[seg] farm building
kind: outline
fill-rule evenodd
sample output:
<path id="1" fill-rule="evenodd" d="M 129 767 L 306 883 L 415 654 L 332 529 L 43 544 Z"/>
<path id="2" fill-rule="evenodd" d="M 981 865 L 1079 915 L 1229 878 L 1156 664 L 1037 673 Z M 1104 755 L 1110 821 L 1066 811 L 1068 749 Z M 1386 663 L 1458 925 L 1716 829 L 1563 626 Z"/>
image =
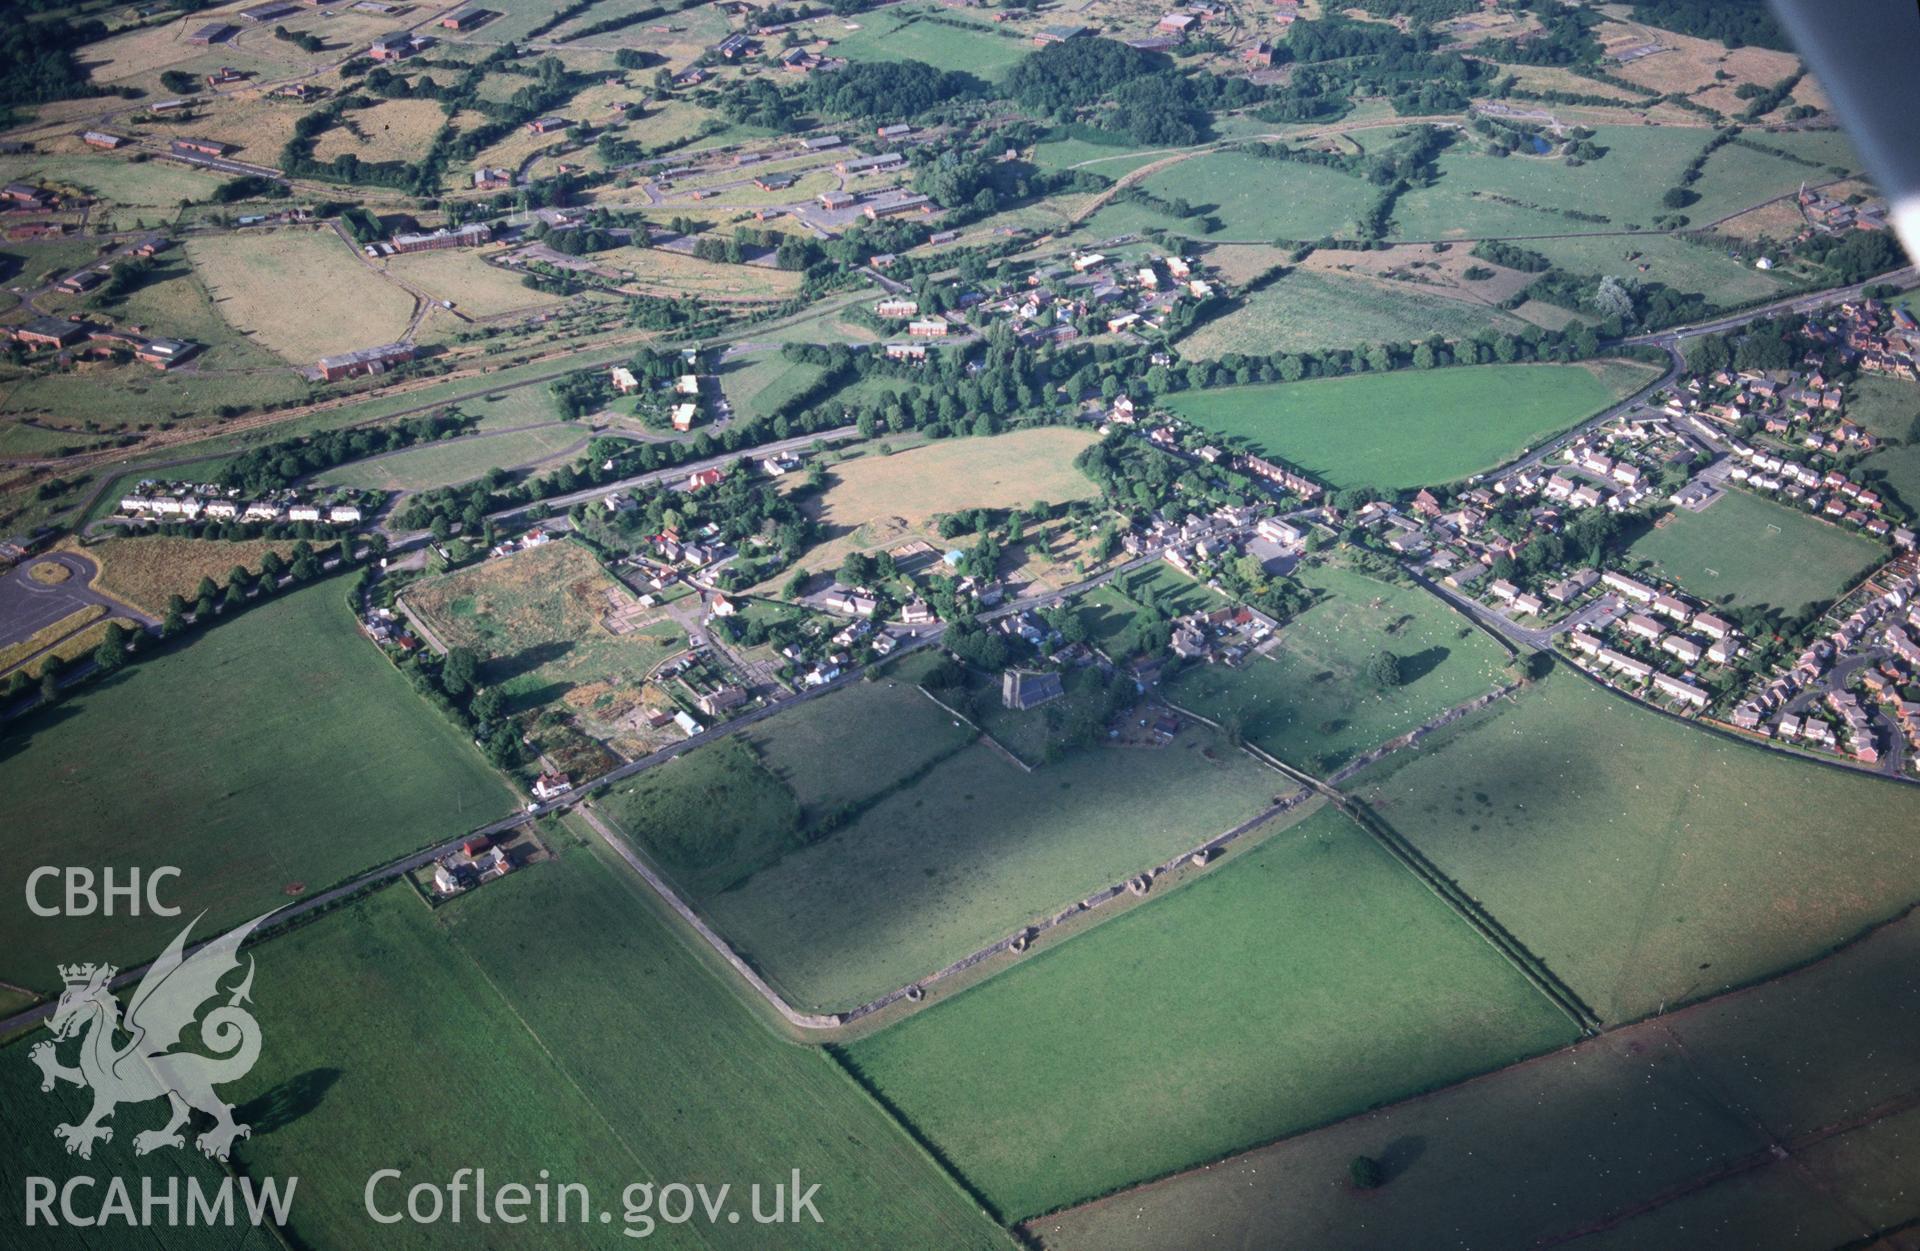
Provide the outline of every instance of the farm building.
<path id="1" fill-rule="evenodd" d="M 372 347 L 334 356 L 322 357 L 316 367 L 323 381 L 334 381 L 363 374 L 377 374 L 396 364 L 411 360 L 416 352 L 413 344 L 402 342 Z"/>
<path id="2" fill-rule="evenodd" d="M 65 347 L 83 338 L 88 332 L 88 327 L 83 323 L 78 323 L 55 317 L 41 317 L 12 329 L 13 337 L 18 341 L 32 347 Z"/>
<path id="3" fill-rule="evenodd" d="M 223 157 L 233 150 L 232 146 L 223 142 L 200 138 L 175 138 L 170 145 L 171 150 L 175 155 L 186 156 Z"/>
<path id="4" fill-rule="evenodd" d="M 298 6 L 285 0 L 268 0 L 268 2 L 239 10 L 238 15 L 253 23 L 263 23 L 295 14 L 299 11 Z"/>
<path id="5" fill-rule="evenodd" d="M 194 30 L 188 37 L 187 43 L 198 45 L 209 46 L 213 44 L 226 42 L 239 33 L 239 27 L 222 21 L 202 25 Z"/>
<path id="6" fill-rule="evenodd" d="M 491 225 L 483 222 L 473 222 L 454 229 L 443 228 L 432 232 L 395 235 L 387 244 L 389 251 L 401 254 L 426 251 L 478 246 L 488 243 L 493 238 Z"/>
<path id="7" fill-rule="evenodd" d="M 905 164 L 905 158 L 900 152 L 888 152 L 880 154 L 844 159 L 836 163 L 835 170 L 844 175 L 860 175 L 893 170 Z"/>
<path id="8" fill-rule="evenodd" d="M 443 28 L 458 31 L 469 30 L 482 24 L 492 16 L 491 11 L 478 7 L 468 7 L 456 11 L 441 18 L 440 24 Z"/>
<path id="9" fill-rule="evenodd" d="M 124 145 L 127 141 L 126 137 L 108 132 L 96 130 L 86 130 L 81 136 L 84 142 L 93 147 L 109 150 L 116 149 Z"/>
<path id="10" fill-rule="evenodd" d="M 871 221 L 912 212 L 929 213 L 933 210 L 930 196 L 913 192 L 885 201 L 878 201 L 868 204 L 863 211 L 866 217 Z"/>
<path id="11" fill-rule="evenodd" d="M 403 59 L 411 55 L 417 49 L 414 37 L 407 33 L 397 33 L 379 37 L 373 40 L 369 48 L 369 56 L 376 61 L 387 61 Z"/>

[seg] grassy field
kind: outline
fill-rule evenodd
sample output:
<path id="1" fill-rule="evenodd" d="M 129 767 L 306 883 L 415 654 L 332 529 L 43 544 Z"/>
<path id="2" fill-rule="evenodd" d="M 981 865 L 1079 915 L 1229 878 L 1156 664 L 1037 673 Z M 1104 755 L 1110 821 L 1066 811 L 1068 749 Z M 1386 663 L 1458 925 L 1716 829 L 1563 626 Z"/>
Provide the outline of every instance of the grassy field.
<path id="1" fill-rule="evenodd" d="M 91 153 L 43 154 L 0 157 L 0 176 L 9 181 L 47 182 L 79 191 L 96 200 L 89 213 L 89 222 L 104 222 L 120 230 L 161 226 L 175 218 L 180 200 L 204 200 L 219 184 L 219 178 L 167 161 L 131 162 L 126 157 Z"/>
<path id="2" fill-rule="evenodd" d="M 500 688 L 512 713 L 560 704 L 592 722 L 608 723 L 624 715 L 641 703 L 648 675 L 657 664 L 685 646 L 685 632 L 663 616 L 641 617 L 634 632 L 615 635 L 602 621 L 612 608 L 629 606 L 636 597 L 602 569 L 593 555 L 583 547 L 563 540 L 416 583 L 405 599 L 448 647 L 469 646 L 486 658 L 479 673 L 483 682 Z"/>
<path id="3" fill-rule="evenodd" d="M 837 568 L 848 552 L 894 543 L 907 536 L 923 533 L 934 515 L 966 508 L 1020 508 L 1041 499 L 1056 503 L 1095 496 L 1096 486 L 1072 465 L 1073 458 L 1096 438 L 1088 431 L 1045 426 L 991 437 L 947 439 L 886 456 L 866 456 L 833 466 L 829 488 L 814 506 L 832 538 L 803 557 L 804 567 L 814 571 Z"/>
<path id="4" fill-rule="evenodd" d="M 597 804 L 602 814 L 644 845 L 688 894 L 704 896 L 735 888 L 750 875 L 803 845 L 802 810 L 794 792 L 761 761 L 745 739 L 730 737 L 617 785 Z"/>
<path id="5" fill-rule="evenodd" d="M 1241 858 L 847 1050 L 849 1063 L 1009 1218 L 1033 1215 L 1499 1065 L 1572 1040 L 1575 1028 L 1471 930 L 1336 810 L 1327 807 Z"/>
<path id="6" fill-rule="evenodd" d="M 180 866 L 168 901 L 192 914 L 206 908 L 209 926 L 233 924 L 403 852 L 498 817 L 513 799 L 457 730 L 412 693 L 407 683 L 354 628 L 342 582 L 330 581 L 271 601 L 105 683 L 86 688 L 8 738 L 0 774 L 11 817 L 0 831 L 0 888 L 20 900 L 26 874 L 39 864 Z M 87 958 L 129 965 L 158 950 L 179 926 L 169 917 L 41 919 L 11 910 L 0 980 L 43 989 L 57 985 L 54 961 Z"/>
<path id="7" fill-rule="evenodd" d="M 256 574 L 268 550 L 287 560 L 296 545 L 295 541 L 259 539 L 231 542 L 149 535 L 108 540 L 85 549 L 82 553 L 101 567 L 94 588 L 156 618 L 165 617 L 170 596 L 178 594 L 192 602 L 202 578 L 210 577 L 224 589 L 230 572 L 237 564 Z"/>
<path id="8" fill-rule="evenodd" d="M 1652 376 L 1648 367 L 1530 366 L 1469 367 L 1355 376 L 1298 383 L 1226 388 L 1183 393 L 1168 400 L 1168 407 L 1201 425 L 1293 463 L 1337 487 L 1365 484 L 1389 491 L 1459 479 L 1494 466 L 1542 439 L 1596 412 Z"/>
<path id="9" fill-rule="evenodd" d="M 461 249 L 403 254 L 386 259 L 383 267 L 436 300 L 451 300 L 458 310 L 478 319 L 555 303 L 557 298 L 526 287 L 519 276 L 489 266 L 476 251 Z"/>
<path id="10" fill-rule="evenodd" d="M 1809 602 L 1827 600 L 1848 586 L 1883 557 L 1882 547 L 1862 535 L 1816 519 L 1803 512 L 1741 490 L 1732 490 L 1701 513 L 1675 509 L 1664 522 L 1633 543 L 1629 554 L 1652 562 L 1658 571 L 1695 594 L 1718 603 L 1770 606 L 1791 613 Z"/>
<path id="11" fill-rule="evenodd" d="M 1159 561 L 1144 568 L 1117 576 L 1076 600 L 1076 610 L 1088 628 L 1090 643 L 1103 649 L 1110 647 L 1127 629 L 1136 615 L 1146 607 L 1149 599 L 1170 614 L 1179 615 L 1222 607 L 1228 602 L 1225 597 Z"/>
<path id="12" fill-rule="evenodd" d="M 1651 225 L 1664 211 L 1659 198 L 1710 139 L 1710 132 L 1700 128 L 1598 126 L 1595 142 L 1609 151 L 1601 160 L 1574 167 L 1552 158 L 1498 157 L 1457 147 L 1439 157 L 1440 178 L 1434 185 L 1415 189 L 1398 200 L 1392 237 L 1413 240 L 1540 234 L 1590 234 Z M 1709 163 L 1707 175 L 1693 188 L 1702 198 L 1685 211 L 1694 222 L 1704 222 L 1794 190 L 1810 170 L 1740 148 L 1725 148 Z M 1606 217 L 1604 222 L 1584 221 L 1566 216 L 1567 208 Z"/>
<path id="13" fill-rule="evenodd" d="M 1501 681 L 1507 653 L 1436 598 L 1416 589 L 1395 587 L 1349 571 L 1320 566 L 1299 571 L 1300 582 L 1327 597 L 1280 631 L 1280 644 L 1266 656 L 1251 658 L 1239 668 L 1203 665 L 1184 668 L 1167 688 L 1170 699 L 1214 720 L 1234 719 L 1248 740 L 1299 768 L 1328 773 L 1368 748 L 1409 731 L 1444 710 L 1480 695 Z M 1405 685 L 1381 690 L 1366 675 L 1366 664 L 1383 649 L 1401 657 Z"/>
<path id="14" fill-rule="evenodd" d="M 343 241 L 330 231 L 299 229 L 195 238 L 188 243 L 188 253 L 228 323 L 288 361 L 306 365 L 321 356 L 393 341 L 405 330 L 414 304 L 411 296 L 366 268 Z"/>
<path id="15" fill-rule="evenodd" d="M 439 101 L 428 99 L 390 99 L 344 115 L 348 124 L 338 124 L 321 133 L 314 145 L 313 159 L 329 163 L 342 154 L 352 153 L 365 162 L 405 161 L 429 149 L 436 134 L 450 122 Z M 469 109 L 454 121 L 463 131 L 486 119 Z"/>
<path id="16" fill-rule="evenodd" d="M 1228 352 L 1263 355 L 1278 351 L 1306 351 L 1418 340 L 1436 332 L 1451 341 L 1472 337 L 1490 329 L 1517 332 L 1526 327 L 1521 318 L 1480 305 L 1406 286 L 1391 287 L 1358 278 L 1296 269 L 1239 301 L 1229 312 L 1205 322 L 1179 341 L 1183 352 L 1197 358 L 1216 358 Z"/>
<path id="17" fill-rule="evenodd" d="M 593 255 L 595 266 L 626 276 L 623 286 L 638 293 L 665 296 L 697 295 L 707 299 L 745 301 L 773 301 L 791 296 L 799 289 L 802 279 L 800 274 L 757 265 L 738 265 L 704 260 L 662 248 L 623 247 Z M 688 205 L 696 216 L 698 206 Z"/>
<path id="18" fill-rule="evenodd" d="M 830 697 L 794 709 L 745 733 L 763 764 L 790 789 L 806 813 L 823 814 L 889 790 L 970 742 L 975 734 L 908 682 L 890 678 L 875 682 L 860 683 Z"/>
<path id="19" fill-rule="evenodd" d="M 1879 438 L 1905 441 L 1920 428 L 1920 384 L 1864 372 L 1849 388 L 1846 415 Z"/>
<path id="20" fill-rule="evenodd" d="M 955 1247 L 1003 1246 L 1003 1236 L 823 1054 L 775 1039 L 654 912 L 637 879 L 560 834 L 560 859 L 525 868 L 435 912 L 399 886 L 261 948 L 254 992 L 268 1046 L 265 1062 L 236 1087 L 256 1126 L 238 1156 L 248 1173 L 302 1177 L 293 1235 L 303 1245 L 351 1245 L 385 1236 L 367 1218 L 361 1194 L 373 1169 L 396 1166 L 407 1174 L 392 1192 L 400 1203 L 406 1186 L 468 1166 L 531 1185 L 542 1171 L 592 1188 L 592 1207 L 623 1221 L 623 1187 L 635 1181 L 732 1183 L 734 1204 L 795 1168 L 820 1184 L 821 1222 L 785 1226 L 780 1240 L 795 1246 L 902 1245 L 920 1239 Z M 659 1229 L 670 1242 L 719 1247 L 765 1245 L 765 1228 L 703 1221 L 692 1229 Z M 405 1225 L 407 1245 L 465 1247 L 476 1241 L 470 1210 L 465 1224 Z M 609 1227 L 592 1221 L 541 1226 L 543 1245 L 606 1247 Z M 485 1097 L 420 1100 L 421 1090 L 446 1089 L 452 1073 L 458 1089 L 491 1092 Z"/>
<path id="21" fill-rule="evenodd" d="M 853 60 L 882 61 L 918 60 L 942 69 L 968 72 L 986 79 L 995 79 L 1033 50 L 1030 41 L 1000 32 L 996 26 L 968 21 L 959 11 L 938 6 L 903 6 L 844 18 L 827 18 L 813 24 L 814 33 L 831 40 L 831 54 Z M 965 22 L 967 30 L 948 23 Z"/>
<path id="22" fill-rule="evenodd" d="M 767 419 L 784 403 L 803 391 L 822 375 L 821 366 L 787 360 L 777 350 L 750 357 L 731 358 L 718 368 L 721 388 L 738 415 L 752 422 Z"/>
<path id="23" fill-rule="evenodd" d="M 1775 273 L 1754 268 L 1750 261 L 1735 260 L 1720 250 L 1667 236 L 1632 238 L 1591 236 L 1529 241 L 1523 246 L 1548 256 L 1561 268 L 1579 274 L 1609 274 L 1646 282 L 1659 282 L 1682 292 L 1700 292 L 1717 303 L 1731 305 L 1788 294 L 1788 285 Z"/>
<path id="24" fill-rule="evenodd" d="M 590 437 L 588 430 L 580 425 L 555 421 L 551 424 L 438 442 L 392 454 L 336 466 L 317 476 L 316 481 L 324 485 L 396 491 L 418 491 L 473 481 L 497 467 L 510 469 L 557 457 Z"/>
<path id="25" fill-rule="evenodd" d="M 1908 835 L 1920 817 L 1920 791 L 1896 783 L 1798 761 L 1764 749 L 1728 741 L 1651 713 L 1562 670 L 1520 697 L 1443 731 L 1413 755 L 1397 755 L 1356 781 L 1359 793 L 1573 987 L 1606 1021 L 1621 1021 L 1724 990 L 1812 957 L 1903 908 L 1920 894 L 1920 852 Z"/>
<path id="26" fill-rule="evenodd" d="M 1357 220 L 1377 194 L 1364 181 L 1329 168 L 1232 152 L 1213 152 L 1174 163 L 1147 176 L 1140 184 L 1146 191 L 1168 200 L 1184 198 L 1205 214 L 1220 218 L 1220 230 L 1205 237 L 1212 241 L 1268 241 L 1274 239 L 1317 239 L 1323 236 L 1353 237 Z M 1177 219 L 1138 204 L 1121 201 L 1099 210 L 1085 228 L 1098 238 L 1156 225 L 1183 233 L 1202 234 L 1200 217 Z"/>
<path id="27" fill-rule="evenodd" d="M 1558 1245 L 1585 1231 L 1577 1244 L 1640 1249 L 1737 1246 L 1761 1250 L 1844 1245 L 1872 1230 L 1897 1227 L 1915 1215 L 1916 1201 L 1904 1179 L 1917 1125 L 1904 1103 L 1920 1075 L 1907 1039 L 1920 1024 L 1914 959 L 1920 954 L 1920 923 L 1910 917 L 1824 963 L 1765 986 L 1671 1014 L 1483 1079 L 1283 1142 L 1214 1166 L 1036 1222 L 1029 1229 L 1049 1251 L 1160 1251 L 1266 1243 L 1385 1251 L 1426 1243 L 1437 1229 L 1464 1246 Z M 1344 1183 L 1348 1160 L 1364 1152 L 1387 1165 L 1389 1185 L 1362 1192 Z M 1569 1143 L 1579 1143 L 1582 1169 L 1539 1169 L 1539 1160 L 1563 1158 Z M 1498 1180 L 1523 1173 L 1531 1184 L 1511 1188 Z M 1792 1155 L 1775 1158 L 1766 1150 L 1777 1139 Z"/>
<path id="28" fill-rule="evenodd" d="M 844 1009 L 899 987 L 1133 872 L 1167 859 L 1252 816 L 1293 784 L 1195 728 L 1164 749 L 1095 748 L 1025 773 L 985 746 L 967 747 L 904 789 L 882 794 L 850 824 L 756 874 L 743 885 L 705 902 L 716 924 L 795 1002 L 812 1008 Z"/>

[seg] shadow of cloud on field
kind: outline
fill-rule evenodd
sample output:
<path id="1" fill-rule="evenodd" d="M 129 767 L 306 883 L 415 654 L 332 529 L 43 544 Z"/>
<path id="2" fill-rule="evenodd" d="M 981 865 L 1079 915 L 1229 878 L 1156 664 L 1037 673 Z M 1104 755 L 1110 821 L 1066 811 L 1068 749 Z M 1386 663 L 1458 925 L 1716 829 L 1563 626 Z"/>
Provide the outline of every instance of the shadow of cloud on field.
<path id="1" fill-rule="evenodd" d="M 250 1126 L 255 1136 L 267 1134 L 291 1124 L 318 1107 L 343 1074 L 341 1069 L 322 1066 L 297 1075 L 234 1110 L 235 1120 Z"/>

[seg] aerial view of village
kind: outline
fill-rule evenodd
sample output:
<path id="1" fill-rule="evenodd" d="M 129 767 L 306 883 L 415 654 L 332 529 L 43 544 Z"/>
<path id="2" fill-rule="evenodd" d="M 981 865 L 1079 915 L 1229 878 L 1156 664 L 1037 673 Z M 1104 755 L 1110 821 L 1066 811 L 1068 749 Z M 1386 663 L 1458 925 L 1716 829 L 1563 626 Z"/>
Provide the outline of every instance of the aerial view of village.
<path id="1" fill-rule="evenodd" d="M 0 1247 L 252 1251 L 385 1247 L 1220 1248 L 1920 1249 L 1920 397 L 1920 278 L 1897 236 L 1903 212 L 1841 92 L 1760 0 L 14 0 L 0 38 Z"/>

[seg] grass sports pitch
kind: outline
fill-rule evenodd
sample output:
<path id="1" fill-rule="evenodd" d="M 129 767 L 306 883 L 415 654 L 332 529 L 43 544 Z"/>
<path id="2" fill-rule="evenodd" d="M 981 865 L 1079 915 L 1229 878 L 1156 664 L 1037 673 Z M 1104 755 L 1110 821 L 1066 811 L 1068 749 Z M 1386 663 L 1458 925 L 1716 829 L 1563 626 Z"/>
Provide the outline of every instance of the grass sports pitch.
<path id="1" fill-rule="evenodd" d="M 1711 602 L 1769 606 L 1793 614 L 1809 602 L 1828 600 L 1850 586 L 1883 557 L 1880 546 L 1861 535 L 1735 487 L 1701 512 L 1678 509 L 1632 544 L 1630 555 L 1651 561 L 1660 573 Z"/>

